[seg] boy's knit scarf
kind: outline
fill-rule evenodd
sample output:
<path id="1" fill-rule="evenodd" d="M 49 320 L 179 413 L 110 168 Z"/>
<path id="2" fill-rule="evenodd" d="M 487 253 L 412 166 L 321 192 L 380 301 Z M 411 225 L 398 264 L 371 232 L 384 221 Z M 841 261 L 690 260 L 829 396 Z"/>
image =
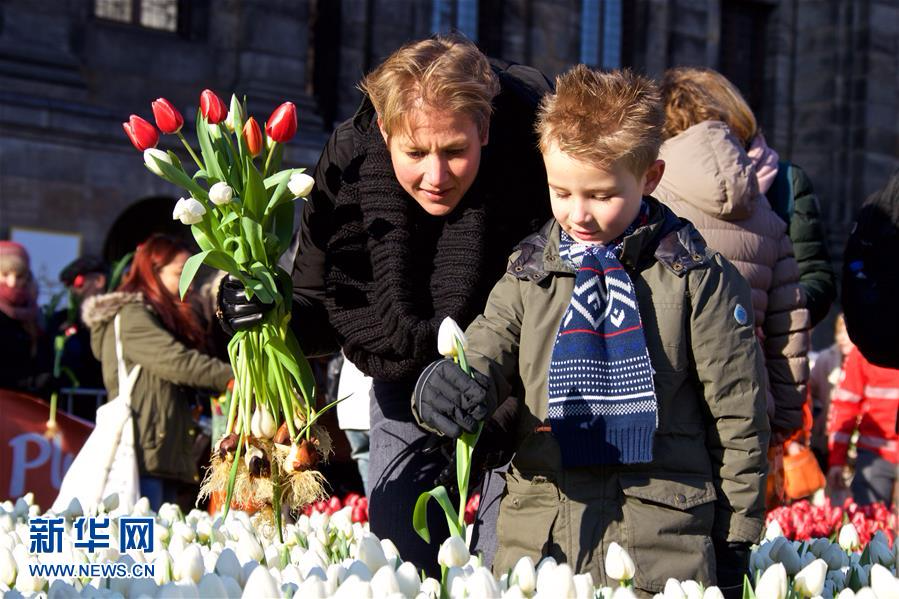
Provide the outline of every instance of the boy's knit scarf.
<path id="1" fill-rule="evenodd" d="M 654 434 L 657 426 L 657 404 L 653 382 L 653 374 L 633 284 L 619 260 L 621 240 L 648 220 L 648 207 L 644 201 L 639 215 L 622 236 L 606 245 L 580 245 L 563 232 L 559 255 L 578 269 L 570 304 L 562 319 L 551 358 L 548 382 L 549 393 L 548 416 L 552 430 L 560 446 L 564 467 L 601 464 L 652 462 Z"/>

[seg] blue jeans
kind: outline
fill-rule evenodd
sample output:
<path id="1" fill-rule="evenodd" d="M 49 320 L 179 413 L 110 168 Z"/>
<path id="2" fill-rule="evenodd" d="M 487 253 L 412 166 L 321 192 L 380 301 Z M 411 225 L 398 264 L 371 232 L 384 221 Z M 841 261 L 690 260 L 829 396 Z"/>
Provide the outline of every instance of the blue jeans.
<path id="1" fill-rule="evenodd" d="M 139 477 L 140 494 L 148 499 L 152 510 L 157 512 L 163 503 L 176 503 L 179 485 L 178 481 L 147 475 Z"/>
<path id="2" fill-rule="evenodd" d="M 370 493 L 368 480 L 369 462 L 369 430 L 347 429 L 344 432 L 349 443 L 351 451 L 351 458 L 356 462 L 363 485 L 364 491 L 367 497 Z"/>

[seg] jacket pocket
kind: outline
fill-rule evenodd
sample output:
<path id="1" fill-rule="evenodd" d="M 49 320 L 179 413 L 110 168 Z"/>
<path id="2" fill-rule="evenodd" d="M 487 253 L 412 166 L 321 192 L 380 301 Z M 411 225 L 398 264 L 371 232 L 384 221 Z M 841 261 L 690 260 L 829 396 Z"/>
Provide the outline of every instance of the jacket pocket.
<path id="1" fill-rule="evenodd" d="M 653 593 L 662 591 L 669 576 L 681 580 L 694 579 L 708 585 L 714 581 L 714 553 L 710 537 L 714 521 L 716 493 L 711 481 L 700 477 L 680 476 L 672 478 L 659 478 L 644 474 L 623 474 L 619 477 L 623 495 L 623 515 L 627 546 L 636 566 L 635 582 L 637 587 Z"/>
<path id="2" fill-rule="evenodd" d="M 492 570 L 498 575 L 513 567 L 521 557 L 530 556 L 536 565 L 543 556 L 557 553 L 552 550 L 552 531 L 559 512 L 559 491 L 554 483 L 538 475 L 530 479 L 520 477 L 510 471 L 505 475 L 506 488 L 500 504 L 500 510 L 497 522 L 497 549 Z"/>

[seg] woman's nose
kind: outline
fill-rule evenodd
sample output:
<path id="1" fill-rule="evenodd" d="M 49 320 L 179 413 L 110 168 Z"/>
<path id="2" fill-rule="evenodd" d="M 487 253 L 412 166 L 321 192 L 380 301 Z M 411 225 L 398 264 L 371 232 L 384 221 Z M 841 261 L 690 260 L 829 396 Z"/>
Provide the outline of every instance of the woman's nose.
<path id="1" fill-rule="evenodd" d="M 448 164 L 446 160 L 436 155 L 431 155 L 427 160 L 425 175 L 425 183 L 430 187 L 439 189 L 447 180 L 449 171 Z"/>

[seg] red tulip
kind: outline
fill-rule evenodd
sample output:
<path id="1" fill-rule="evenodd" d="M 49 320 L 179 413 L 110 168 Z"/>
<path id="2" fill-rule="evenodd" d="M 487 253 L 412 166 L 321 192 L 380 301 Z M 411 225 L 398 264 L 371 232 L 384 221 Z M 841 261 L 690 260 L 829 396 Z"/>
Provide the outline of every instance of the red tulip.
<path id="1" fill-rule="evenodd" d="M 295 135 L 297 128 L 297 115 L 295 105 L 291 102 L 284 102 L 273 112 L 267 121 L 265 126 L 266 132 L 270 138 L 277 142 L 282 143 L 289 141 Z"/>
<path id="2" fill-rule="evenodd" d="M 216 124 L 221 122 L 227 117 L 228 109 L 220 98 L 211 90 L 206 89 L 201 93 L 200 100 L 200 109 L 202 114 L 210 124 Z"/>
<path id="3" fill-rule="evenodd" d="M 128 122 L 122 124 L 124 130 L 135 148 L 142 152 L 147 149 L 151 148 L 155 148 L 158 143 L 159 137 L 155 127 L 147 121 L 136 115 L 131 115 Z"/>
<path id="4" fill-rule="evenodd" d="M 263 142 L 260 127 L 253 117 L 250 117 L 245 124 L 242 133 L 243 139 L 251 156 L 255 157 L 259 155 L 261 151 Z"/>
<path id="5" fill-rule="evenodd" d="M 164 98 L 160 97 L 151 103 L 152 109 L 157 126 L 163 133 L 170 134 L 174 134 L 180 131 L 183 125 L 184 121 L 183 117 L 171 102 Z"/>
<path id="6" fill-rule="evenodd" d="M 342 502 L 341 502 L 340 498 L 335 495 L 331 497 L 328 501 L 328 512 L 333 513 L 340 510 L 343 506 Z"/>
<path id="7" fill-rule="evenodd" d="M 345 496 L 344 501 L 344 506 L 354 506 L 361 497 L 358 493 L 351 492 Z"/>

